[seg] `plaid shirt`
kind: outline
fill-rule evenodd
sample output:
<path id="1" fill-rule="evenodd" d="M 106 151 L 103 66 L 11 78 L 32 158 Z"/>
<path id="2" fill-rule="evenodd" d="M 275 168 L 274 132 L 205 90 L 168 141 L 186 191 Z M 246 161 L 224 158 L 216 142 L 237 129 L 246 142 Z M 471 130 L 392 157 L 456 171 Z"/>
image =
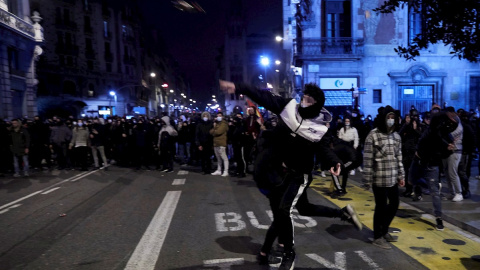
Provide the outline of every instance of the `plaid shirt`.
<path id="1" fill-rule="evenodd" d="M 365 183 L 371 185 L 379 187 L 393 187 L 399 180 L 404 179 L 405 171 L 402 163 L 401 140 L 400 135 L 396 132 L 388 134 L 383 133 L 376 128 L 369 133 L 366 139 L 364 147 L 364 170 L 363 174 Z"/>

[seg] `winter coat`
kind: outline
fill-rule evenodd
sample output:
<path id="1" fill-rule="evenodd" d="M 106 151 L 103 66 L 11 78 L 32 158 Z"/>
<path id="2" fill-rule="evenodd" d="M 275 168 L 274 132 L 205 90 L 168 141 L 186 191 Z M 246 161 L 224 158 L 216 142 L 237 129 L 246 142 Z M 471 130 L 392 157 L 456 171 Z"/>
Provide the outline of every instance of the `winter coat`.
<path id="1" fill-rule="evenodd" d="M 359 138 L 358 133 L 356 128 L 352 127 L 344 127 L 340 129 L 338 134 L 338 138 L 344 141 L 349 143 L 352 147 L 356 149 L 358 147 L 359 143 Z"/>
<path id="2" fill-rule="evenodd" d="M 64 125 L 56 126 L 51 127 L 50 142 L 53 145 L 61 146 L 62 145 L 67 145 L 70 141 L 72 137 L 72 130 L 65 125 L 63 124 Z"/>
<path id="3" fill-rule="evenodd" d="M 219 121 L 221 122 L 216 121 L 216 125 L 209 131 L 210 133 L 213 137 L 213 143 L 214 147 L 221 147 L 219 146 L 226 147 L 227 145 L 227 135 L 229 127 L 228 128 L 228 124 L 225 120 Z"/>
<path id="4" fill-rule="evenodd" d="M 178 132 L 175 129 L 170 123 L 170 119 L 168 116 L 164 116 L 161 118 L 164 123 L 165 123 L 162 127 L 159 132 L 158 140 L 158 144 L 160 147 L 161 143 L 162 135 L 163 132 L 167 132 L 168 133 L 170 137 L 174 137 L 178 136 Z"/>
<path id="5" fill-rule="evenodd" d="M 89 132 L 86 128 L 82 127 L 77 127 L 73 129 L 73 134 L 72 138 L 70 142 L 70 146 L 73 147 L 89 146 Z"/>
<path id="6" fill-rule="evenodd" d="M 10 149 L 14 155 L 18 156 L 22 156 L 25 155 L 25 149 L 30 147 L 30 134 L 25 128 L 21 127 L 16 131 L 13 129 L 11 130 L 10 135 L 11 140 L 9 141 L 11 142 Z"/>
<path id="7" fill-rule="evenodd" d="M 197 146 L 201 146 L 205 148 L 208 147 L 212 147 L 213 145 L 213 138 L 211 134 L 210 135 L 210 131 L 213 127 L 213 122 L 209 120 L 207 121 L 200 120 L 200 121 L 197 125 L 196 129 L 195 142 Z"/>

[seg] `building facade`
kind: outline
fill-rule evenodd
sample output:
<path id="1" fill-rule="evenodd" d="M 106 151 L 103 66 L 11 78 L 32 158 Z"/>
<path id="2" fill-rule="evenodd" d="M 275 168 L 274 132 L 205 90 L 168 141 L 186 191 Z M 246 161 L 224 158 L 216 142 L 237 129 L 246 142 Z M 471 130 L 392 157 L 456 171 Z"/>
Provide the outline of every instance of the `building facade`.
<path id="1" fill-rule="evenodd" d="M 42 28 L 39 24 L 41 19 L 37 11 L 31 16 L 30 4 L 28 0 L 17 1 L 5 0 L 0 0 L 0 118 L 6 119 L 19 118 L 32 118 L 37 114 L 36 95 L 36 88 L 37 82 L 35 68 L 35 62 L 39 55 L 42 54 L 42 49 L 38 46 L 43 40 Z"/>
<path id="2" fill-rule="evenodd" d="M 401 111 L 402 115 L 406 115 L 412 106 L 421 112 L 429 111 L 433 103 L 466 109 L 476 109 L 480 102 L 480 69 L 478 64 L 452 58 L 448 48 L 442 44 L 432 45 L 413 61 L 408 61 L 398 55 L 394 50 L 397 46 L 409 44 L 415 35 L 422 32 L 421 16 L 412 9 L 407 7 L 390 14 L 378 14 L 372 10 L 378 8 L 382 1 L 372 0 L 349 1 L 345 0 L 283 0 L 284 28 L 284 48 L 291 57 L 292 65 L 285 68 L 291 72 L 292 96 L 300 96 L 303 83 L 316 82 L 325 92 L 327 99 L 326 107 L 338 114 L 358 106 L 364 114 L 375 116 L 379 107 L 389 105 Z"/>
<path id="3" fill-rule="evenodd" d="M 71 116 L 78 117 L 87 116 L 91 117 L 117 115 L 121 116 L 133 114 L 140 110 L 145 114 L 149 113 L 149 99 L 153 90 L 148 83 L 150 72 L 145 74 L 142 68 L 142 56 L 140 33 L 139 11 L 135 0 L 109 1 L 92 0 L 88 1 L 62 0 L 33 0 L 31 5 L 43 15 L 46 41 L 43 47 L 44 52 L 39 61 L 38 70 L 39 83 L 38 88 L 38 112 L 43 116 L 50 117 L 54 115 L 65 117 Z"/>

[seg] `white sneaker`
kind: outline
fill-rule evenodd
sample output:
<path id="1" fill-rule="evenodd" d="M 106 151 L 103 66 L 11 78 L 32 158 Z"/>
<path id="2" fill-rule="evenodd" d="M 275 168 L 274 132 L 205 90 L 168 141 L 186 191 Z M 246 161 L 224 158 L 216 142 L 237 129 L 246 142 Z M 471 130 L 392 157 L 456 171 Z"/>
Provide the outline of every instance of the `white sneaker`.
<path id="1" fill-rule="evenodd" d="M 220 176 L 224 177 L 228 177 L 229 176 L 228 172 L 225 172 Z"/>
<path id="2" fill-rule="evenodd" d="M 219 172 L 218 170 L 214 172 L 210 175 L 221 175 L 222 174 L 220 170 Z"/>
<path id="3" fill-rule="evenodd" d="M 359 172 L 363 172 L 363 169 L 360 167 L 357 168 Z"/>
<path id="4" fill-rule="evenodd" d="M 461 193 L 457 193 L 457 195 L 456 193 L 452 200 L 454 202 L 459 202 L 463 200 L 463 197 Z"/>
<path id="5" fill-rule="evenodd" d="M 355 170 L 351 170 L 350 173 L 350 175 L 353 175 L 351 176 L 355 175 Z"/>
<path id="6" fill-rule="evenodd" d="M 326 176 L 325 172 L 323 171 L 322 171 L 320 176 L 323 178 L 327 177 Z"/>

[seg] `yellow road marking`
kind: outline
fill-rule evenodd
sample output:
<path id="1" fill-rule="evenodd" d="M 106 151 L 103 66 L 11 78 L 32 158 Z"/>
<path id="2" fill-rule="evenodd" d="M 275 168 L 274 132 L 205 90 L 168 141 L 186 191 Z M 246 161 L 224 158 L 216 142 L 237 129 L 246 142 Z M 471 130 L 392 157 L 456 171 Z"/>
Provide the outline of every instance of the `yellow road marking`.
<path id="1" fill-rule="evenodd" d="M 455 230 L 455 226 L 449 224 L 444 221 L 445 228 L 443 232 L 435 229 L 436 222 L 434 217 L 419 209 L 413 207 L 401 202 L 399 210 L 390 227 L 391 228 L 398 228 L 399 232 L 391 234 L 398 237 L 398 242 L 390 243 L 430 269 L 480 269 L 480 243 L 477 237 L 468 233 L 461 234 Z M 354 206 L 363 224 L 373 231 L 373 219 L 375 204 L 373 193 L 357 186 L 350 182 L 347 188 L 348 192 L 345 196 L 338 198 L 332 198 L 328 194 L 328 190 L 330 186 L 331 177 L 325 178 L 315 177 L 310 187 L 333 203 L 340 207 L 344 207 L 348 204 Z"/>

